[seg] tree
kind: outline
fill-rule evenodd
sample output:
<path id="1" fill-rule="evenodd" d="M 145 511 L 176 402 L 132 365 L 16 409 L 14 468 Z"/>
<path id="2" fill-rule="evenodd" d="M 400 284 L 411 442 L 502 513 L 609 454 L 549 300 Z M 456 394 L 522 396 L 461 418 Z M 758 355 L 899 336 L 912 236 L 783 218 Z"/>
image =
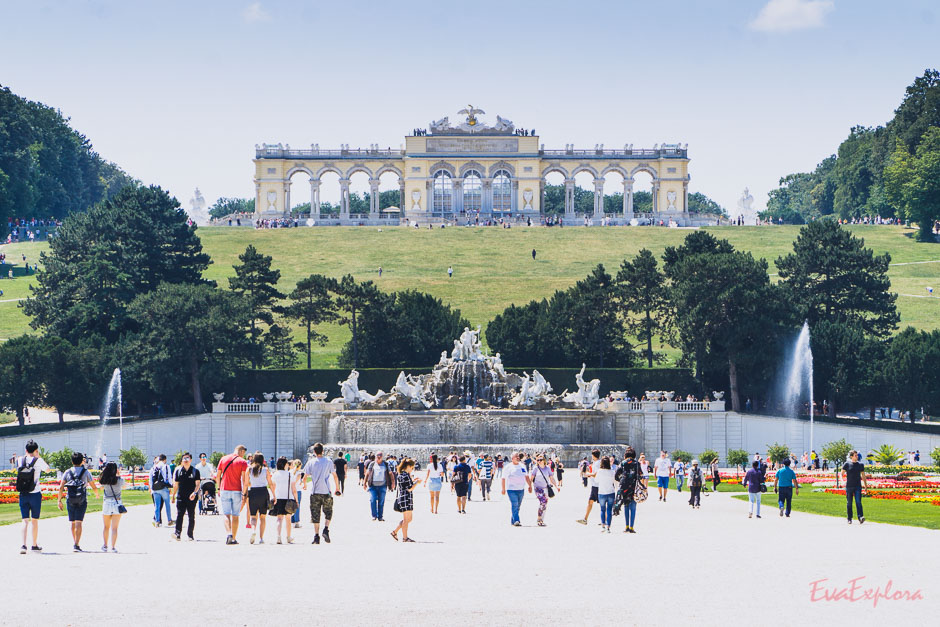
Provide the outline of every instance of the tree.
<path id="1" fill-rule="evenodd" d="M 917 240 L 924 242 L 935 241 L 933 231 L 935 224 L 940 218 L 940 127 L 931 127 L 924 133 L 913 157 L 905 144 L 900 139 L 885 168 L 885 192 L 888 200 L 901 209 L 903 216 L 919 225 Z"/>
<path id="2" fill-rule="evenodd" d="M 0 344 L 0 410 L 9 411 L 16 415 L 21 426 L 25 424 L 24 408 L 30 405 L 38 405 L 42 403 L 44 392 L 42 371 L 44 366 L 43 360 L 39 357 L 42 353 L 42 340 L 37 336 L 23 335 Z"/>
<path id="3" fill-rule="evenodd" d="M 888 444 L 884 444 L 874 450 L 874 462 L 886 465 L 893 465 L 904 457 L 903 451 L 892 445 Z"/>
<path id="4" fill-rule="evenodd" d="M 910 412 L 912 423 L 918 409 L 923 408 L 929 412 L 940 411 L 940 331 L 926 332 L 918 331 L 911 327 L 907 327 L 888 342 L 884 359 L 881 363 L 881 368 L 885 374 L 887 394 L 890 404 Z"/>
<path id="5" fill-rule="evenodd" d="M 255 200 L 253 199 L 220 197 L 209 209 L 209 215 L 215 219 L 220 219 L 232 214 L 239 213 L 254 213 L 255 207 Z"/>
<path id="6" fill-rule="evenodd" d="M 700 454 L 699 458 L 703 466 L 710 464 L 712 460 L 719 458 L 719 453 L 713 449 L 707 448 Z"/>
<path id="7" fill-rule="evenodd" d="M 158 395 L 178 391 L 181 370 L 188 376 L 194 406 L 202 407 L 202 384 L 219 385 L 234 374 L 239 365 L 250 359 L 257 359 L 257 348 L 250 333 L 251 312 L 245 300 L 231 293 L 206 285 L 161 284 L 156 290 L 137 297 L 128 308 L 136 329 L 124 340 L 126 353 L 135 354 L 140 375 Z"/>
<path id="8" fill-rule="evenodd" d="M 550 302 L 550 308 L 554 309 L 553 318 L 564 325 L 558 329 L 564 331 L 566 355 L 575 363 L 588 363 L 603 368 L 606 360 L 607 366 L 627 366 L 632 364 L 632 352 L 623 344 L 626 332 L 614 302 L 614 280 L 599 263 L 589 275 L 562 294 L 556 293 Z"/>
<path id="9" fill-rule="evenodd" d="M 747 465 L 749 458 L 748 452 L 742 449 L 729 449 L 727 453 L 727 462 L 731 465 L 735 467 L 736 475 L 736 479 L 738 476 L 738 469 Z"/>
<path id="10" fill-rule="evenodd" d="M 210 257 L 202 251 L 201 243 L 177 201 L 158 187 L 125 187 L 116 196 L 65 220 L 50 243 L 50 253 L 41 253 L 35 285 L 29 286 L 34 295 L 23 303 L 25 313 L 32 317 L 31 326 L 75 343 L 97 336 L 106 344 L 114 344 L 127 329 L 127 304 L 139 295 L 151 291 L 161 282 L 182 284 L 202 282 L 201 274 L 209 265 Z"/>
<path id="11" fill-rule="evenodd" d="M 300 323 L 306 330 L 306 340 L 305 349 L 307 360 L 307 368 L 311 368 L 312 343 L 315 342 L 322 346 L 328 341 L 326 336 L 316 331 L 316 325 L 335 321 L 338 317 L 335 304 L 330 293 L 337 288 L 335 280 L 318 274 L 314 274 L 298 282 L 295 289 L 287 296 L 291 303 L 284 308 L 284 318 Z"/>
<path id="12" fill-rule="evenodd" d="M 520 307 L 512 305 L 496 316 L 486 327 L 487 344 L 492 350 L 500 352 L 502 362 L 507 366 L 516 366 L 561 367 L 571 363 L 566 359 L 563 345 L 558 338 L 559 334 L 553 323 L 548 300 L 544 298 L 540 301 L 532 301 Z"/>
<path id="13" fill-rule="evenodd" d="M 295 348 L 292 339 L 292 335 L 289 327 L 274 323 L 269 327 L 264 336 L 265 366 L 272 368 L 288 369 L 293 367 L 296 362 Z"/>
<path id="14" fill-rule="evenodd" d="M 788 446 L 779 444 L 775 442 L 774 444 L 767 444 L 767 458 L 775 464 L 782 464 L 783 460 L 788 458 L 791 456 L 791 452 Z"/>
<path id="15" fill-rule="evenodd" d="M 257 342 L 261 338 L 262 331 L 259 327 L 259 322 L 271 326 L 274 321 L 274 313 L 281 313 L 277 301 L 285 296 L 276 287 L 280 277 L 280 270 L 272 269 L 272 257 L 260 253 L 254 246 L 249 244 L 239 258 L 241 263 L 234 266 L 235 276 L 229 278 L 230 289 L 244 301 L 251 313 L 250 326 L 252 338 Z M 264 355 L 263 349 L 258 355 Z M 255 362 L 256 367 L 261 362 Z"/>
<path id="16" fill-rule="evenodd" d="M 932 450 L 930 454 L 933 460 L 935 466 L 940 467 L 940 447 L 937 447 Z"/>
<path id="17" fill-rule="evenodd" d="M 62 450 L 53 452 L 43 455 L 43 459 L 53 468 L 61 472 L 65 472 L 73 466 L 72 460 L 71 458 L 74 452 L 72 449 L 66 446 Z"/>
<path id="18" fill-rule="evenodd" d="M 835 470 L 836 478 L 836 487 L 839 487 L 839 482 L 841 473 L 840 470 L 847 459 L 849 454 L 854 447 L 843 439 L 826 443 L 821 449 L 821 453 L 823 457 L 831 462 Z"/>
<path id="19" fill-rule="evenodd" d="M 707 214 L 722 216 L 728 216 L 727 210 L 718 203 L 704 194 L 699 192 L 689 193 L 688 200 L 688 210 L 690 213 Z"/>
<path id="20" fill-rule="evenodd" d="M 371 306 L 381 299 L 383 295 L 375 286 L 372 281 L 357 283 L 352 275 L 347 274 L 337 283 L 331 286 L 337 297 L 337 305 L 339 309 L 347 314 L 339 318 L 339 323 L 350 328 L 351 334 L 352 364 L 354 368 L 358 368 L 360 364 L 358 343 L 359 339 L 358 316 L 362 310 Z"/>
<path id="21" fill-rule="evenodd" d="M 60 423 L 64 422 L 65 409 L 88 406 L 80 400 L 93 396 L 100 378 L 96 376 L 101 368 L 102 357 L 99 351 L 85 343 L 80 346 L 76 346 L 65 340 L 54 336 L 43 336 L 40 340 L 39 351 L 34 357 L 41 365 L 40 378 L 44 388 L 43 405 L 55 407 Z"/>
<path id="22" fill-rule="evenodd" d="M 142 450 L 135 446 L 130 447 L 130 449 L 124 450 L 125 449 L 120 450 L 119 459 L 120 464 L 125 468 L 129 468 L 142 467 L 146 465 L 148 461 L 146 456 Z"/>
<path id="23" fill-rule="evenodd" d="M 666 276 L 657 268 L 657 260 L 648 249 L 642 249 L 632 261 L 624 260 L 616 277 L 616 302 L 620 305 L 627 333 L 646 345 L 639 353 L 646 358 L 649 368 L 653 368 L 653 362 L 662 360 L 662 354 L 653 352 L 653 338 L 658 337 L 662 338 L 667 331 L 667 317 L 669 313 L 669 303 L 666 289 Z"/>
<path id="24" fill-rule="evenodd" d="M 209 460 L 213 467 L 218 468 L 219 463 L 224 456 L 223 452 L 215 451 L 209 456 Z"/>
<path id="25" fill-rule="evenodd" d="M 675 460 L 681 461 L 686 464 L 690 463 L 693 458 L 693 455 L 687 451 L 676 449 L 678 450 L 673 451 L 671 457 Z"/>

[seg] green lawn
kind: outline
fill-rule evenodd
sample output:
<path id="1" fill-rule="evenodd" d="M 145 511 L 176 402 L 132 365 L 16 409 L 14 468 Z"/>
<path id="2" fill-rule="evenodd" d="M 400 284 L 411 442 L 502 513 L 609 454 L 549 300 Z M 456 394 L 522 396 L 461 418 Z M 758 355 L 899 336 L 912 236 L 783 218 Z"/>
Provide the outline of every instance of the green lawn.
<path id="1" fill-rule="evenodd" d="M 11 504 L 0 504 L 0 525 L 7 525 L 21 522 L 19 506 L 16 502 Z M 152 503 L 149 492 L 145 490 L 124 490 L 122 494 L 123 503 L 128 506 Z M 64 504 L 61 511 L 57 508 L 56 499 L 43 501 L 41 513 L 41 519 L 67 515 Z M 102 498 L 96 498 L 89 489 L 87 514 L 101 512 Z"/>
<path id="2" fill-rule="evenodd" d="M 274 258 L 274 265 L 282 272 L 281 289 L 286 292 L 301 278 L 315 272 L 335 276 L 350 273 L 360 280 L 372 279 L 385 291 L 413 288 L 430 293 L 459 309 L 475 324 L 484 325 L 510 304 L 548 296 L 584 277 L 598 262 L 614 273 L 623 260 L 645 247 L 659 255 L 667 245 L 679 245 L 689 230 L 642 227 L 632 228 L 453 228 L 429 230 L 365 227 L 308 228 L 263 230 L 220 227 L 200 229 L 199 234 L 214 263 L 206 273 L 225 287 L 237 257 L 249 243 Z M 855 226 L 850 229 L 877 252 L 891 252 L 893 265 L 890 271 L 893 288 L 899 292 L 898 304 L 902 327 L 909 324 L 924 330 L 940 329 L 940 297 L 925 298 L 928 286 L 940 291 L 940 245 L 915 243 L 908 228 L 881 226 Z M 789 252 L 800 227 L 707 227 L 714 235 L 727 238 L 737 247 L 769 260 L 774 273 L 774 259 Z M 314 367 L 334 367 L 340 348 L 349 336 L 347 328 L 333 326 L 324 329 L 330 340 L 326 347 L 315 347 Z M 1 302 L 0 307 L 0 339 L 28 331 L 28 321 L 14 302 Z M 22 253 L 33 264 L 46 243 L 4 245 L 9 259 L 22 262 Z M 0 300 L 25 297 L 34 277 L 0 281 L 5 294 Z M 454 267 L 453 279 L 446 278 L 448 264 Z M 537 249 L 537 260 L 531 258 L 532 248 Z M 378 278 L 379 265 L 384 275 Z"/>
<path id="3" fill-rule="evenodd" d="M 940 529 L 940 507 L 930 504 L 881 499 L 862 498 L 866 521 L 921 527 L 932 529 Z M 844 496 L 812 491 L 808 489 L 793 497 L 792 508 L 795 511 L 846 519 L 846 500 Z M 777 497 L 769 486 L 770 491 L 762 495 L 762 516 L 778 516 Z M 746 502 L 747 496 L 742 494 L 732 497 Z"/>
<path id="4" fill-rule="evenodd" d="M 15 422 L 17 419 L 16 415 L 4 412 L 0 412 L 0 425 Z"/>

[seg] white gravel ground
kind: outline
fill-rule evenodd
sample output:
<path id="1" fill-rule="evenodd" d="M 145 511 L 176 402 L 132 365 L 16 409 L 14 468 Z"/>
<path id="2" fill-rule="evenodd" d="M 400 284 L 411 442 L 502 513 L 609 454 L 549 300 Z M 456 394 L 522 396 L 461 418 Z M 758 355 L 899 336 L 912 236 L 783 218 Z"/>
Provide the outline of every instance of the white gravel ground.
<path id="1" fill-rule="evenodd" d="M 601 623 L 657 625 L 779 624 L 832 625 L 932 624 L 940 607 L 940 585 L 935 571 L 940 557 L 940 535 L 937 531 L 872 523 L 847 525 L 842 519 L 795 513 L 788 520 L 765 508 L 762 519 L 747 519 L 747 504 L 720 493 L 703 498 L 701 510 L 689 509 L 686 493 L 671 492 L 666 504 L 653 499 L 639 506 L 636 535 L 623 534 L 623 517 L 615 517 L 612 534 L 600 534 L 596 506 L 587 527 L 574 522 L 583 515 L 587 491 L 572 480 L 549 505 L 546 528 L 535 527 L 536 498 L 526 494 L 521 529 L 509 526 L 509 502 L 498 494 L 492 502 L 470 501 L 467 515 L 456 514 L 453 495 L 443 492 L 440 515 L 431 516 L 425 488 L 417 489 L 415 520 L 410 534 L 419 542 L 406 545 L 388 536 L 398 517 L 387 500 L 385 523 L 371 521 L 367 495 L 353 482 L 345 496 L 336 499 L 332 544 L 310 545 L 313 533 L 305 497 L 295 545 L 276 545 L 274 526 L 269 526 L 265 546 L 249 545 L 243 517 L 238 546 L 226 546 L 220 517 L 198 517 L 195 543 L 171 541 L 170 530 L 152 528 L 149 507 L 133 507 L 122 522 L 117 554 L 100 554 L 101 514 L 88 515 L 82 554 L 73 554 L 65 518 L 41 521 L 42 555 L 18 555 L 20 525 L 0 526 L 5 581 L 2 586 L 2 624 L 107 625 L 225 624 L 229 625 L 284 624 L 354 624 L 364 622 L 449 625 L 490 623 L 559 625 Z M 921 600 L 811 601 L 812 581 L 827 579 L 816 588 L 845 589 L 857 577 L 862 588 L 892 584 L 892 590 L 920 591 Z"/>

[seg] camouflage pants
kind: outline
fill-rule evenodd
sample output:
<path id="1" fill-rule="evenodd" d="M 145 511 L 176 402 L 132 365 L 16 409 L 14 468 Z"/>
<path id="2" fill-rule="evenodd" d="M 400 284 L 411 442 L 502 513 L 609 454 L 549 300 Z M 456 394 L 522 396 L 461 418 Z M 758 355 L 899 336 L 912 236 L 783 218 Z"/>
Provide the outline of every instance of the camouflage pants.
<path id="1" fill-rule="evenodd" d="M 319 524 L 321 508 L 326 521 L 330 521 L 332 517 L 333 507 L 333 496 L 329 494 L 310 494 L 310 511 L 312 523 Z"/>

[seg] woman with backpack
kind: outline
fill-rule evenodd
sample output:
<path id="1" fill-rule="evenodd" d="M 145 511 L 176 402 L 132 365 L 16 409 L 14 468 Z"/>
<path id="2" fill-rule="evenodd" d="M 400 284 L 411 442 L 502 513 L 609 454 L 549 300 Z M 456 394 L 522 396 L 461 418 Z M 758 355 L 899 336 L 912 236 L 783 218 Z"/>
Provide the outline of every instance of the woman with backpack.
<path id="1" fill-rule="evenodd" d="M 116 542 L 120 520 L 122 515 L 126 510 L 122 503 L 121 495 L 125 480 L 119 475 L 117 464 L 113 462 L 106 462 L 98 480 L 103 496 L 102 510 L 103 526 L 103 539 L 102 552 L 108 552 L 109 534 L 111 550 L 116 553 Z"/>
<path id="2" fill-rule="evenodd" d="M 619 482 L 618 489 L 620 494 L 625 520 L 625 533 L 635 533 L 636 507 L 638 502 L 642 502 L 646 499 L 648 475 L 646 471 L 636 459 L 636 453 L 632 446 L 626 446 L 624 459 L 615 474 L 615 480 Z"/>
<path id="3" fill-rule="evenodd" d="M 272 496 L 276 490 L 269 470 L 266 466 L 263 454 L 257 452 L 252 458 L 251 464 L 245 472 L 245 482 L 249 487 L 245 495 L 249 505 L 249 519 L 252 529 L 249 543 L 254 544 L 256 537 L 255 529 L 258 529 L 259 545 L 264 543 L 263 537 L 265 532 L 266 522 L 266 514 L 273 499 Z"/>
<path id="4" fill-rule="evenodd" d="M 690 495 L 689 504 L 694 508 L 700 508 L 700 496 L 704 480 L 704 476 L 697 459 L 693 459 L 689 471 L 689 483 Z"/>
<path id="5" fill-rule="evenodd" d="M 413 490 L 421 483 L 421 479 L 413 479 L 410 473 L 414 469 L 415 461 L 407 457 L 403 457 L 397 468 L 396 484 L 398 489 L 394 510 L 402 512 L 402 519 L 390 535 L 398 542 L 397 532 L 401 529 L 403 537 L 401 541 L 411 543 L 415 541 L 408 536 L 408 529 L 413 517 Z"/>
<path id="6" fill-rule="evenodd" d="M 430 494 L 430 506 L 432 514 L 437 514 L 439 506 L 441 487 L 442 489 L 444 470 L 443 465 L 439 462 L 437 454 L 431 454 L 430 461 L 427 470 L 425 481 Z"/>
<path id="7" fill-rule="evenodd" d="M 543 454 L 538 454 L 536 458 L 536 463 L 530 472 L 536 497 L 539 502 L 539 506 L 537 514 L 537 525 L 541 527 L 545 527 L 544 518 L 544 514 L 548 503 L 548 499 L 554 495 L 551 484 L 560 489 L 560 485 L 556 480 L 551 470 L 547 465 Z"/>

